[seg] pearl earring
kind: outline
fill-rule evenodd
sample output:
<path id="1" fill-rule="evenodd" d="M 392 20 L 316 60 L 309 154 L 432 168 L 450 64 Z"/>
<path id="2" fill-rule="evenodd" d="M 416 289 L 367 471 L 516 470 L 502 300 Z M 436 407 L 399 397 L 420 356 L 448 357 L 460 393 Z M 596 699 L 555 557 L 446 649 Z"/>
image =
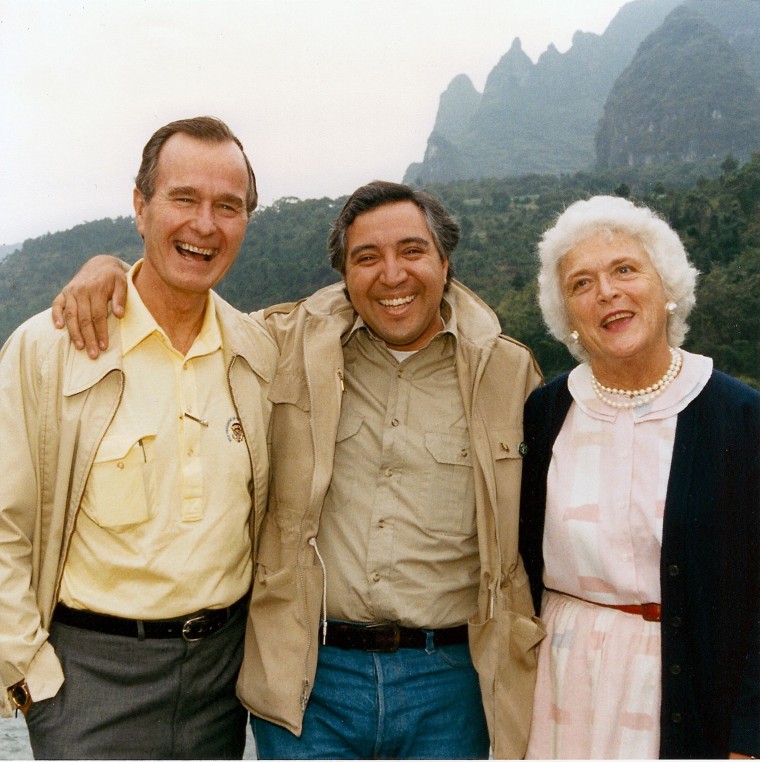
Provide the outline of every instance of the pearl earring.
<path id="1" fill-rule="evenodd" d="M 677 303 L 673 301 L 669 301 L 665 306 L 666 310 L 669 315 L 673 315 L 678 307 Z"/>
<path id="2" fill-rule="evenodd" d="M 574 330 L 570 332 L 569 336 L 572 342 L 572 343 L 577 344 L 579 341 L 579 333 Z"/>

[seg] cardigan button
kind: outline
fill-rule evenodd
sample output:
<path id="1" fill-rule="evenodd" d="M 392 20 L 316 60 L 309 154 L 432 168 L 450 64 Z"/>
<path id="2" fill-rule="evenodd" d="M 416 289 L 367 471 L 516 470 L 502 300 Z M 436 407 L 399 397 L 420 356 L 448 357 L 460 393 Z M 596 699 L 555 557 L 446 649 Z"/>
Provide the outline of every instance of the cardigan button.
<path id="1" fill-rule="evenodd" d="M 671 715 L 671 719 L 673 723 L 678 724 L 682 722 L 683 718 L 681 713 L 677 712 L 673 712 Z"/>
<path id="2" fill-rule="evenodd" d="M 681 674 L 682 669 L 680 664 L 672 664 L 669 669 L 670 673 L 673 675 L 677 675 Z"/>
<path id="3" fill-rule="evenodd" d="M 668 574 L 673 577 L 678 576 L 680 573 L 680 569 L 678 565 L 676 564 L 672 564 L 668 566 Z"/>
<path id="4" fill-rule="evenodd" d="M 670 620 L 670 625 L 674 628 L 678 628 L 682 626 L 682 618 L 678 616 L 673 616 Z"/>

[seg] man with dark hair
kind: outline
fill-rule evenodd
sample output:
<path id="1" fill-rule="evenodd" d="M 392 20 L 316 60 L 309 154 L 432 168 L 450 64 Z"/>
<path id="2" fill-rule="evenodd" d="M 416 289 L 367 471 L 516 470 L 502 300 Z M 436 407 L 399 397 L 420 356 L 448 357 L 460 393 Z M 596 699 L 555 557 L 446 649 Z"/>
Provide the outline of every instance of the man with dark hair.
<path id="1" fill-rule="evenodd" d="M 133 196 L 137 227 L 144 241 L 144 258 L 128 271 L 124 320 L 109 319 L 106 328 L 108 348 L 92 363 L 72 349 L 67 336 L 52 329 L 49 314 L 36 315 L 15 331 L 0 353 L 0 436 L 9 445 L 0 485 L 0 675 L 7 690 L 0 701 L 25 713 L 33 752 L 37 758 L 242 758 L 247 714 L 235 696 L 252 572 L 253 538 L 265 507 L 268 472 L 266 435 L 270 409 L 266 394 L 277 350 L 267 332 L 211 292 L 237 257 L 257 195 L 254 175 L 240 143 L 220 120 L 201 117 L 172 123 L 160 129 L 146 145 Z"/>
<path id="2" fill-rule="evenodd" d="M 536 647 L 544 632 L 534 617 L 527 579 L 517 551 L 523 402 L 541 378 L 529 350 L 501 334 L 497 317 L 477 296 L 451 278 L 450 257 L 459 240 L 459 226 L 437 200 L 420 191 L 397 183 L 373 182 L 357 190 L 347 201 L 329 236 L 330 257 L 344 280 L 299 302 L 273 307 L 256 316 L 275 339 L 281 356 L 268 396 L 273 405 L 270 430 L 271 476 L 268 510 L 261 527 L 239 695 L 251 711 L 259 758 L 487 758 L 490 744 L 495 758 L 524 756 L 531 709 Z M 89 295 L 73 289 L 87 314 L 105 314 L 106 304 L 89 305 Z M 93 347 L 96 324 L 89 324 L 88 347 Z M 69 299 L 70 320 L 76 310 Z"/>

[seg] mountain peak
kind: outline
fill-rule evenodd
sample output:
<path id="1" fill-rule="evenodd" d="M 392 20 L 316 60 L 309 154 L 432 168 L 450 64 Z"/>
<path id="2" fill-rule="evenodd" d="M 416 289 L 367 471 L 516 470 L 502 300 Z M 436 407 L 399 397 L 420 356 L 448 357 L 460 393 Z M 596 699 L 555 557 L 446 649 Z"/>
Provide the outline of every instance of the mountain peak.
<path id="1" fill-rule="evenodd" d="M 725 35 L 693 7 L 684 6 L 676 8 L 667 16 L 662 25 L 642 42 L 634 59 L 617 80 L 608 97 L 596 142 L 598 167 L 607 168 L 684 160 L 692 161 L 731 154 L 740 159 L 747 159 L 760 142 L 760 95 L 756 84 L 744 68 L 741 57 L 733 48 Z"/>
<path id="2" fill-rule="evenodd" d="M 620 9 L 603 34 L 576 31 L 571 48 L 564 54 L 551 44 L 534 64 L 523 50 L 520 38 L 515 37 L 488 77 L 481 97 L 468 78 L 455 78 L 441 97 L 437 118 L 422 162 L 409 166 L 404 180 L 417 184 L 445 183 L 455 179 L 498 177 L 531 173 L 568 173 L 592 169 L 597 159 L 595 142 L 606 104 L 618 77 L 632 64 L 640 44 L 659 28 L 676 6 L 683 5 L 702 13 L 722 42 L 724 53 L 734 51 L 732 79 L 736 84 L 741 71 L 756 83 L 760 83 L 760 25 L 755 17 L 759 14 L 759 0 L 631 0 Z M 658 84 L 665 88 L 673 79 L 666 70 L 660 71 Z M 723 110 L 709 107 L 708 111 L 718 126 Z M 666 105 L 680 94 L 660 93 L 661 103 Z M 746 145 L 757 145 L 758 128 L 754 137 L 745 132 Z M 754 103 L 752 91 L 743 85 L 748 105 Z M 684 43 L 684 51 L 700 47 Z M 691 87 L 685 79 L 680 87 Z"/>

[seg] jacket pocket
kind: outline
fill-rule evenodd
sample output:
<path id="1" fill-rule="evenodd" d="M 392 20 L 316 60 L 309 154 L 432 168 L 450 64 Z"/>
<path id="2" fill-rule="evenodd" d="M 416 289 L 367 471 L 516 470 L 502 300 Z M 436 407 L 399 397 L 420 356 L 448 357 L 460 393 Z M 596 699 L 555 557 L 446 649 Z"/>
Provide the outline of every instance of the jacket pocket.
<path id="1" fill-rule="evenodd" d="M 104 437 L 96 455 L 82 500 L 82 510 L 99 526 L 111 529 L 126 528 L 146 522 L 151 517 L 147 495 L 147 468 L 155 438 L 154 434 L 139 435 L 120 435 Z"/>
<path id="2" fill-rule="evenodd" d="M 526 447 L 522 440 L 523 433 L 521 428 L 515 427 L 507 427 L 509 428 L 488 429 L 489 444 L 495 461 L 509 461 L 521 459 L 525 453 Z"/>
<path id="3" fill-rule="evenodd" d="M 525 754 L 530 726 L 536 673 L 538 647 L 546 632 L 540 619 L 526 616 L 510 610 L 501 610 L 496 617 L 482 622 L 475 616 L 470 621 L 470 647 L 474 663 L 480 678 L 487 721 L 490 731 L 494 759 L 522 758 Z"/>
<path id="4" fill-rule="evenodd" d="M 464 430 L 460 432 L 454 431 L 449 433 L 429 432 L 425 433 L 425 447 L 434 460 L 429 487 L 426 494 L 435 495 L 437 510 L 420 517 L 427 529 L 443 533 L 472 535 L 475 530 L 474 479 L 469 434 Z"/>
<path id="5" fill-rule="evenodd" d="M 267 399 L 274 405 L 286 404 L 294 405 L 303 411 L 308 411 L 310 407 L 306 379 L 303 373 L 296 373 L 281 369 L 277 373 L 270 386 Z"/>

